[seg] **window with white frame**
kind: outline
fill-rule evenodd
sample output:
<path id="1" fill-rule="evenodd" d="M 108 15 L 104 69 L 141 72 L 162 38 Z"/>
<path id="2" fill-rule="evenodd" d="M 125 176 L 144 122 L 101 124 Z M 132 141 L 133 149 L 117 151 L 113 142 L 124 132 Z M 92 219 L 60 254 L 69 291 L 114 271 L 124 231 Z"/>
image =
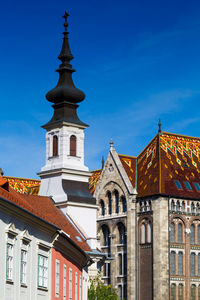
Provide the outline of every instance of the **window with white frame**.
<path id="1" fill-rule="evenodd" d="M 82 298 L 81 296 L 82 294 L 82 278 L 80 275 L 79 282 L 79 300 L 83 299 Z"/>
<path id="2" fill-rule="evenodd" d="M 76 271 L 75 276 L 75 300 L 78 300 L 78 275 Z"/>
<path id="3" fill-rule="evenodd" d="M 60 273 L 60 264 L 59 260 L 56 260 L 56 268 L 55 272 L 56 272 L 55 276 L 56 274 L 55 278 L 56 276 L 55 281 L 55 295 L 58 299 L 59 295 L 59 287 Z"/>
<path id="4" fill-rule="evenodd" d="M 12 244 L 8 243 L 7 244 L 7 251 L 6 268 L 6 280 L 13 281 L 13 264 L 14 254 L 13 256 L 14 252 L 14 246 Z"/>
<path id="5" fill-rule="evenodd" d="M 38 287 L 45 288 L 49 287 L 48 286 L 48 257 L 44 256 L 45 255 L 38 254 Z"/>
<path id="6" fill-rule="evenodd" d="M 70 267 L 69 272 L 69 300 L 72 300 L 72 270 Z"/>
<path id="7" fill-rule="evenodd" d="M 67 283 L 66 281 L 67 277 L 66 279 L 67 273 L 67 268 L 65 264 L 64 263 L 63 272 L 63 300 L 64 300 L 68 299 L 66 297 L 66 285 Z"/>
<path id="8" fill-rule="evenodd" d="M 27 251 L 23 249 L 21 249 L 21 265 L 20 278 L 21 284 L 27 285 L 25 284 L 27 284 Z"/>

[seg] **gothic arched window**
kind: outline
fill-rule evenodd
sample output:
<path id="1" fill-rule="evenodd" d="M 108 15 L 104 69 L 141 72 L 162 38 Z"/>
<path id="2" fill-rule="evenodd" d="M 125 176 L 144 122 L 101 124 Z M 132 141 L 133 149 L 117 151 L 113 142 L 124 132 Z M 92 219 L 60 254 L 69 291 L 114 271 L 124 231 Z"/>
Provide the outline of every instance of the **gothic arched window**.
<path id="1" fill-rule="evenodd" d="M 178 275 L 182 275 L 183 273 L 183 253 L 182 252 L 178 252 Z"/>
<path id="2" fill-rule="evenodd" d="M 119 211 L 119 194 L 117 190 L 116 189 L 114 193 L 115 195 L 115 213 L 117 213 L 118 215 Z"/>
<path id="3" fill-rule="evenodd" d="M 101 215 L 104 216 L 105 214 L 105 205 L 103 200 L 100 201 Z"/>
<path id="4" fill-rule="evenodd" d="M 200 276 L 200 252 L 198 255 L 198 276 Z M 200 296 L 200 295 L 199 294 L 199 296 Z"/>
<path id="5" fill-rule="evenodd" d="M 76 150 L 77 146 L 77 140 L 75 135 L 71 135 L 70 138 L 70 156 L 76 156 L 76 154 L 77 148 Z"/>
<path id="6" fill-rule="evenodd" d="M 177 285 L 173 284 L 171 286 L 171 295 L 170 299 L 173 300 L 175 300 L 176 295 L 175 290 L 176 290 L 176 286 Z"/>
<path id="7" fill-rule="evenodd" d="M 190 232 L 191 230 L 190 235 L 190 244 L 195 244 L 195 227 L 193 223 L 190 228 Z"/>
<path id="8" fill-rule="evenodd" d="M 171 223 L 170 228 L 170 241 L 171 243 L 175 242 L 175 224 L 173 223 Z"/>
<path id="9" fill-rule="evenodd" d="M 121 223 L 120 223 L 116 226 L 118 227 L 119 237 L 119 244 L 125 245 L 126 243 L 126 239 L 125 226 Z"/>
<path id="10" fill-rule="evenodd" d="M 183 284 L 179 284 L 178 287 L 178 300 L 183 300 Z"/>
<path id="11" fill-rule="evenodd" d="M 122 209 L 124 213 L 125 211 L 126 213 L 127 209 L 126 199 L 123 195 L 121 199 L 122 201 Z"/>
<path id="12" fill-rule="evenodd" d="M 110 216 L 112 213 L 112 199 L 111 192 L 109 191 L 107 192 L 108 202 L 108 209 Z"/>
<path id="13" fill-rule="evenodd" d="M 178 243 L 182 243 L 183 238 L 182 237 L 182 231 L 183 233 L 182 229 L 182 225 L 180 222 L 178 225 Z"/>
<path id="14" fill-rule="evenodd" d="M 190 272 L 191 276 L 195 276 L 195 253 L 191 253 L 190 258 Z"/>
<path id="15" fill-rule="evenodd" d="M 147 224 L 147 243 L 151 243 L 152 241 L 152 223 L 150 222 L 148 223 Z"/>
<path id="16" fill-rule="evenodd" d="M 200 225 L 198 225 L 198 243 L 200 246 Z"/>
<path id="17" fill-rule="evenodd" d="M 141 225 L 141 237 L 140 241 L 141 239 L 141 244 L 145 244 L 146 240 L 146 227 L 144 223 Z"/>
<path id="18" fill-rule="evenodd" d="M 54 135 L 53 138 L 53 156 L 57 156 L 58 154 L 58 139 L 57 135 Z"/>
<path id="19" fill-rule="evenodd" d="M 175 274 L 175 253 L 173 250 L 170 254 L 170 274 L 173 275 Z"/>
<path id="20" fill-rule="evenodd" d="M 196 287 L 193 283 L 191 286 L 191 295 L 190 299 L 193 300 L 195 300 L 196 296 Z"/>

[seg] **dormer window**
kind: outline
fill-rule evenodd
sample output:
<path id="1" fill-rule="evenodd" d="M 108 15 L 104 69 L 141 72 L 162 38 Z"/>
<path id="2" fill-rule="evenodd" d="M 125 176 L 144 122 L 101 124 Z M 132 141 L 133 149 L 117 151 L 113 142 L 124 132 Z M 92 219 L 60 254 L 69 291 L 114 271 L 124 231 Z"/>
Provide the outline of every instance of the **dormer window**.
<path id="1" fill-rule="evenodd" d="M 189 182 L 188 181 L 184 181 L 184 183 L 186 187 L 187 190 L 192 190 L 192 188 Z"/>
<path id="2" fill-rule="evenodd" d="M 200 187 L 199 183 L 195 182 L 193 183 L 195 187 L 198 192 L 200 191 Z"/>
<path id="3" fill-rule="evenodd" d="M 54 135 L 53 138 L 53 156 L 58 156 L 58 139 L 57 135 Z"/>
<path id="4" fill-rule="evenodd" d="M 76 144 L 77 140 L 75 135 L 72 135 L 70 138 L 70 156 L 76 156 Z"/>
<path id="5" fill-rule="evenodd" d="M 181 190 L 182 188 L 181 184 L 178 180 L 174 180 L 174 182 L 176 185 L 177 189 Z"/>

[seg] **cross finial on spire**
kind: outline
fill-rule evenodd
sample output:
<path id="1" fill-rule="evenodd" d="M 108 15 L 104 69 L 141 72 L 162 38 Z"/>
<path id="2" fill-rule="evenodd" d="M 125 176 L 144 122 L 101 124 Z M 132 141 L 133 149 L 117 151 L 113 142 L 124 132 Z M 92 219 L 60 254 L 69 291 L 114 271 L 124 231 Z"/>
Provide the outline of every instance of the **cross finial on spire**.
<path id="1" fill-rule="evenodd" d="M 65 20 L 64 24 L 65 30 L 66 33 L 67 31 L 68 24 L 67 21 L 68 16 L 70 16 L 68 12 L 66 10 L 65 13 L 63 17 Z"/>
<path id="2" fill-rule="evenodd" d="M 158 133 L 161 133 L 161 120 L 159 118 L 158 128 L 159 126 Z"/>
<path id="3" fill-rule="evenodd" d="M 114 143 L 112 139 L 110 141 L 110 150 L 113 150 L 113 147 Z"/>

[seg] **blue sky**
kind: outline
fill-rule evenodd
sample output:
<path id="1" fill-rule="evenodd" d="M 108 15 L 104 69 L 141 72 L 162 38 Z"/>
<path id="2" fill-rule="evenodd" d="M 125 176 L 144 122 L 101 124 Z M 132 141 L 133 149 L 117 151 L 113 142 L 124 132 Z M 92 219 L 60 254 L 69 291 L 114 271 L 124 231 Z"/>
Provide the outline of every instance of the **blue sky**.
<path id="1" fill-rule="evenodd" d="M 138 155 L 158 131 L 158 119 L 161 118 L 163 131 L 195 136 L 200 136 L 200 117 L 199 113 L 200 87 L 200 1 L 146 1 L 91 0 L 63 1 L 17 1 L 11 0 L 1 6 L 0 17 L 1 38 L 0 57 L 1 70 L 0 75 L 1 98 L 0 121 L 0 166 L 4 171 L 4 175 L 35 178 L 45 162 L 45 132 L 40 126 L 50 120 L 53 111 L 49 102 L 45 100 L 45 94 L 57 84 L 58 75 L 55 71 L 59 64 L 57 57 L 60 51 L 62 43 L 63 20 L 61 17 L 66 9 L 70 12 L 69 25 L 71 50 L 75 58 L 72 63 L 77 72 L 73 76 L 76 86 L 85 92 L 87 98 L 81 104 L 78 111 L 80 119 L 91 126 L 85 131 L 85 160 L 90 169 L 100 168 L 102 155 L 107 156 L 109 149 L 109 140 L 113 139 L 116 150 L 121 154 Z"/>

